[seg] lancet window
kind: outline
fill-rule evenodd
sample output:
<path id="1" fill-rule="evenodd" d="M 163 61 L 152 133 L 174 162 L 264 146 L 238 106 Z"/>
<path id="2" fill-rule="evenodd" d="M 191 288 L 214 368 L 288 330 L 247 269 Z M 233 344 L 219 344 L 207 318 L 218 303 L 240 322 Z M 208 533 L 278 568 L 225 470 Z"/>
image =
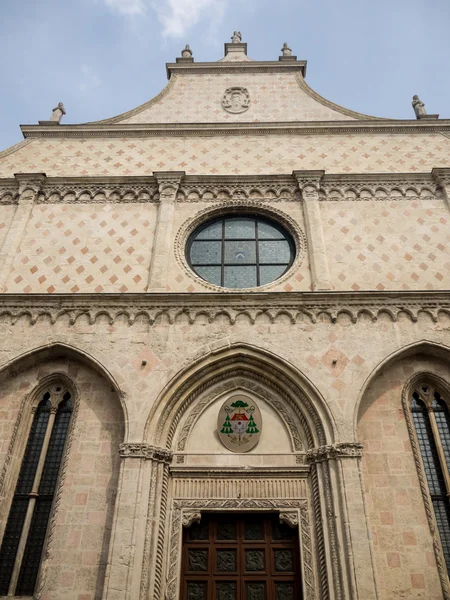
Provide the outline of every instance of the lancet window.
<path id="1" fill-rule="evenodd" d="M 33 410 L 33 418 L 9 514 L 0 549 L 0 596 L 32 596 L 34 593 L 60 470 L 72 413 L 72 401 L 70 392 L 64 386 L 56 384 L 46 390 L 37 406 Z"/>
<path id="2" fill-rule="evenodd" d="M 411 400 L 411 410 L 430 494 L 447 568 L 450 573 L 450 477 L 449 473 L 450 465 L 450 413 L 446 399 L 431 385 L 423 384 L 414 389 Z"/>

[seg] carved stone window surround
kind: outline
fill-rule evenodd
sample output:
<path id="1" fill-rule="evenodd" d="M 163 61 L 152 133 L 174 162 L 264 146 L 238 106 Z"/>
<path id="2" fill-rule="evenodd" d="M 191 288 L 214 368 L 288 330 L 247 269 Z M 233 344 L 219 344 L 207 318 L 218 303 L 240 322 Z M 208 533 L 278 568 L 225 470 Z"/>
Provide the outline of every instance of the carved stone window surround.
<path id="1" fill-rule="evenodd" d="M 422 372 L 411 377 L 404 387 L 402 394 L 402 404 L 416 468 L 428 523 L 432 539 L 435 557 L 444 600 L 450 600 L 450 583 L 435 516 L 420 448 L 410 406 L 412 393 L 419 386 L 425 384 L 432 385 L 444 391 L 447 398 L 450 397 L 450 386 L 447 381 L 432 373 L 426 372 Z M 437 441 L 439 444 L 439 437 Z"/>
<path id="2" fill-rule="evenodd" d="M 241 200 L 239 201 L 225 201 L 218 207 L 205 209 L 185 221 L 179 229 L 175 238 L 175 254 L 178 263 L 186 275 L 204 287 L 210 290 L 228 294 L 234 292 L 244 293 L 248 291 L 266 291 L 280 285 L 295 273 L 301 265 L 306 252 L 306 236 L 296 221 L 283 212 L 259 201 Z M 287 230 L 294 240 L 296 255 L 289 269 L 278 279 L 268 284 L 255 288 L 241 288 L 237 291 L 230 288 L 225 288 L 209 283 L 195 274 L 189 265 L 186 256 L 186 245 L 191 234 L 204 223 L 215 218 L 225 216 L 230 213 L 231 208 L 233 213 L 238 209 L 240 213 L 265 217 L 278 223 Z"/>

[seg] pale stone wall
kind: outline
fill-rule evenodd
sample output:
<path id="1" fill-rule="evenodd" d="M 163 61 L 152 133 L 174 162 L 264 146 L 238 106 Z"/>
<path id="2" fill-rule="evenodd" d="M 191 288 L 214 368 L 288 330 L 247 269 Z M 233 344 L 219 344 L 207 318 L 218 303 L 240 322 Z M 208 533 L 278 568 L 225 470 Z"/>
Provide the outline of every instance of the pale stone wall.
<path id="1" fill-rule="evenodd" d="M 323 169 L 328 173 L 428 173 L 433 167 L 450 167 L 450 139 L 437 133 L 387 134 L 383 133 L 345 134 L 311 135 L 288 134 L 252 135 L 170 136 L 89 138 L 89 142 L 78 138 L 36 138 L 28 144 L 10 153 L 5 152 L 0 159 L 0 177 L 11 177 L 18 172 L 45 172 L 48 177 L 105 176 L 129 176 L 150 175 L 155 171 L 183 170 L 189 175 L 225 175 L 290 174 L 292 170 Z"/>
<path id="2" fill-rule="evenodd" d="M 2 472 L 5 459 L 12 449 L 12 461 L 8 464 L 4 485 L 0 487 L 0 535 L 6 522 L 9 504 L 26 442 L 29 425 L 25 417 L 20 420 L 13 449 L 10 445 L 15 425 L 24 400 L 45 376 L 57 373 L 63 373 L 73 380 L 79 394 L 79 405 L 73 414 L 73 435 L 69 434 L 68 458 L 66 467 L 61 476 L 61 493 L 58 499 L 55 518 L 50 527 L 51 535 L 48 548 L 49 555 L 41 575 L 41 581 L 46 584 L 42 600 L 92 600 L 101 598 L 104 581 L 118 480 L 119 460 L 117 449 L 124 436 L 124 422 L 122 409 L 116 395 L 103 377 L 90 368 L 77 361 L 65 359 L 49 359 L 31 366 L 23 362 L 20 374 L 12 377 L 2 376 L 0 387 L 1 440 L 0 473 Z M 26 404 L 23 414 L 29 418 L 30 410 Z"/>
<path id="3" fill-rule="evenodd" d="M 180 77 L 174 77 L 173 84 L 165 95 L 155 104 L 133 115 L 114 121 L 123 124 L 160 123 L 225 122 L 321 121 L 340 120 L 348 120 L 352 118 L 320 104 L 309 96 L 300 86 L 294 73 L 243 73 L 230 75 L 212 74 L 184 74 Z M 245 112 L 234 114 L 225 111 L 221 104 L 224 91 L 231 86 L 247 88 L 251 100 L 249 107 Z"/>
<path id="4" fill-rule="evenodd" d="M 17 293 L 41 292 L 45 293 L 110 292 L 145 291 L 148 281 L 148 274 L 155 228 L 157 207 L 153 204 L 131 203 L 124 204 L 40 204 L 34 206 L 7 281 L 6 291 Z"/>
<path id="5" fill-rule="evenodd" d="M 372 382 L 360 406 L 358 429 L 358 439 L 366 446 L 362 462 L 365 497 L 376 562 L 380 596 L 380 600 L 390 600 L 398 597 L 437 599 L 442 599 L 442 591 L 438 576 L 429 525 L 426 514 L 402 404 L 402 392 L 406 382 L 414 373 L 431 372 L 448 379 L 449 374 L 448 363 L 420 355 L 399 361 L 383 370 Z"/>
<path id="6" fill-rule="evenodd" d="M 424 199 L 416 198 L 398 198 L 393 201 L 356 201 L 342 200 L 335 202 L 320 202 L 332 287 L 338 290 L 420 290 L 447 289 L 450 273 L 450 234 L 448 228 L 449 214 L 443 200 L 431 197 Z"/>
<path id="7" fill-rule="evenodd" d="M 12 205 L 2 205 L 0 211 L 0 249 L 6 236 L 15 212 L 16 207 Z"/>

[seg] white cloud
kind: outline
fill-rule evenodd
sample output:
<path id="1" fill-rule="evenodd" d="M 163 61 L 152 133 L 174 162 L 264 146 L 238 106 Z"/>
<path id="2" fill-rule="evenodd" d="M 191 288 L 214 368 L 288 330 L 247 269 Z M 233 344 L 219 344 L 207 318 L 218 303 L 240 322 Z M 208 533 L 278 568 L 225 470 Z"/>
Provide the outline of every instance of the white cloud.
<path id="1" fill-rule="evenodd" d="M 145 0 L 104 0 L 104 2 L 108 7 L 117 12 L 124 15 L 141 15 L 145 13 Z"/>
<path id="2" fill-rule="evenodd" d="M 78 89 L 82 92 L 90 91 L 98 87 L 102 84 L 101 80 L 90 65 L 84 64 L 80 67 L 81 78 L 78 84 Z"/>
<path id="3" fill-rule="evenodd" d="M 156 12 L 163 27 L 162 35 L 168 37 L 181 38 L 193 26 L 203 19 L 210 20 L 212 27 L 222 20 L 225 9 L 225 0 L 159 0 L 159 2 L 152 1 L 152 6 Z"/>

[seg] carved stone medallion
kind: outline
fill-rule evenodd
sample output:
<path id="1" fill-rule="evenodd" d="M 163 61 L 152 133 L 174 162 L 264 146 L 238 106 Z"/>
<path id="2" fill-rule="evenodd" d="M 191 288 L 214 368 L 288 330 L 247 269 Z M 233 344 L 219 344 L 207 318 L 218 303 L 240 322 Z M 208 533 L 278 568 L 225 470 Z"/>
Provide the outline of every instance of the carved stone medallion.
<path id="1" fill-rule="evenodd" d="M 242 395 L 235 395 L 228 399 L 223 405 L 219 413 L 218 420 L 218 434 L 221 441 L 227 449 L 237 453 L 246 452 L 252 449 L 258 442 L 261 434 L 262 424 L 262 419 L 260 411 L 256 404 L 249 397 Z"/>
<path id="2" fill-rule="evenodd" d="M 247 110 L 250 104 L 250 98 L 249 93 L 247 89 L 242 87 L 233 87 L 226 89 L 222 99 L 222 105 L 225 110 L 230 113 L 236 114 L 244 112 Z"/>

